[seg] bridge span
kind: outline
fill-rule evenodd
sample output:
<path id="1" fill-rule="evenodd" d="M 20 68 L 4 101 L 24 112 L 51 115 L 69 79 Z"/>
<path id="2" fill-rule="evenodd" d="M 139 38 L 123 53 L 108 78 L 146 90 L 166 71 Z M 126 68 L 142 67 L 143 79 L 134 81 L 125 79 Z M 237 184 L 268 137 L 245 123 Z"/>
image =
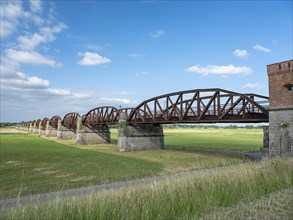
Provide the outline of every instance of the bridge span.
<path id="1" fill-rule="evenodd" d="M 118 123 L 120 115 L 124 112 L 128 124 L 162 124 L 185 123 L 246 123 L 269 122 L 268 114 L 269 98 L 265 96 L 254 94 L 242 94 L 226 90 L 216 88 L 214 89 L 199 89 L 175 92 L 154 97 L 144 101 L 134 108 L 125 108 L 121 109 L 111 106 L 103 106 L 92 109 L 82 117 L 82 123 L 90 126 L 107 125 Z M 76 123 L 79 113 L 68 113 L 62 121 L 62 125 L 73 129 L 76 127 Z M 56 116 L 51 119 L 51 124 L 56 126 Z"/>
<path id="2" fill-rule="evenodd" d="M 268 65 L 267 70 L 269 81 L 270 100 L 269 97 L 256 94 L 244 94 L 217 88 L 180 91 L 154 97 L 141 102 L 137 107 L 119 109 L 112 106 L 99 106 L 89 111 L 85 114 L 81 116 L 79 113 L 73 112 L 66 114 L 63 119 L 59 116 L 53 116 L 51 119 L 47 118 L 18 123 L 19 127 L 26 130 L 49 136 L 56 136 L 60 139 L 76 139 L 76 144 L 91 144 L 110 143 L 110 134 L 109 125 L 117 124 L 118 130 L 118 150 L 122 151 L 160 148 L 164 148 L 164 143 L 163 124 L 186 123 L 250 123 L 269 122 L 269 127 L 264 128 L 264 148 L 269 156 L 280 155 L 293 155 L 293 60 Z"/>
<path id="3" fill-rule="evenodd" d="M 162 124 L 185 123 L 247 123 L 268 122 L 269 119 L 268 114 L 269 98 L 265 96 L 254 94 L 243 94 L 217 88 L 210 89 L 198 89 L 175 92 L 154 97 L 144 101 L 134 108 L 125 108 L 119 109 L 112 106 L 101 106 L 90 110 L 82 116 L 76 112 L 71 112 L 65 115 L 63 119 L 59 116 L 53 116 L 51 119 L 47 118 L 20 123 L 20 127 L 26 127 L 31 131 L 49 136 L 57 136 L 58 139 L 76 139 L 78 144 L 91 144 L 110 143 L 110 134 L 109 125 L 118 124 L 119 129 L 118 146 L 119 150 L 133 150 L 133 148 L 129 149 L 129 146 L 139 145 L 143 144 L 143 148 L 154 148 L 153 145 L 159 145 L 162 149 L 164 144 Z M 132 140 L 130 144 L 129 140 Z"/>

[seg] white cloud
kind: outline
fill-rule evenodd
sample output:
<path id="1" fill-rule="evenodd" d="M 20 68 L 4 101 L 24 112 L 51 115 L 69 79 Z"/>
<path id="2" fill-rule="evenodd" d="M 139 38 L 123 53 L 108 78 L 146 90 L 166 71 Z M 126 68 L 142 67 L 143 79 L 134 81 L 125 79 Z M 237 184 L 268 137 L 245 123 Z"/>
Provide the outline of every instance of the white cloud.
<path id="1" fill-rule="evenodd" d="M 215 75 L 226 76 L 230 75 L 245 74 L 251 74 L 252 72 L 251 68 L 250 67 L 242 66 L 244 67 L 239 67 L 229 64 L 231 65 L 223 66 L 212 65 L 202 66 L 198 65 L 192 66 L 184 70 L 187 72 L 196 73 L 204 75 L 214 74 Z"/>
<path id="2" fill-rule="evenodd" d="M 158 30 L 154 32 L 149 35 L 154 38 L 158 38 L 162 37 L 165 33 L 164 30 Z"/>
<path id="3" fill-rule="evenodd" d="M 261 84 L 257 83 L 247 83 L 241 87 L 244 87 L 242 88 L 249 89 L 257 89 L 261 88 Z"/>
<path id="4" fill-rule="evenodd" d="M 42 2 L 39 0 L 30 0 L 30 8 L 33 13 L 38 13 L 42 12 Z"/>
<path id="5" fill-rule="evenodd" d="M 52 41 L 56 39 L 55 38 L 54 33 L 58 33 L 60 32 L 68 26 L 64 25 L 66 24 L 60 23 L 59 24 L 51 28 L 52 27 L 45 27 L 41 28 L 40 33 L 28 34 L 27 35 L 18 37 L 19 47 L 20 49 L 25 50 L 32 50 L 36 47 L 41 43 L 47 43 Z"/>
<path id="6" fill-rule="evenodd" d="M 3 18 L 7 19 L 11 19 L 12 20 L 21 17 L 28 17 L 30 13 L 23 11 L 22 6 L 22 2 L 20 1 L 10 1 L 5 4 L 5 0 L 3 4 L 1 4 L 1 14 Z"/>
<path id="7" fill-rule="evenodd" d="M 23 10 L 21 1 L 16 1 L 12 2 L 12 1 L 7 2 L 3 1 L 5 2 L 1 2 L 0 9 L 1 17 L 0 24 L 0 34 L 1 38 L 6 38 L 16 31 L 19 24 L 20 23 L 18 19 L 22 18 L 26 18 L 30 17 L 30 13 Z"/>
<path id="8" fill-rule="evenodd" d="M 48 88 L 47 90 L 49 94 L 54 95 L 63 96 L 67 96 L 71 95 L 71 92 L 69 90 L 65 89 L 58 89 Z"/>
<path id="9" fill-rule="evenodd" d="M 51 59 L 47 58 L 40 54 L 34 51 L 28 52 L 30 51 L 19 51 L 12 49 L 6 49 L 5 52 L 7 58 L 18 63 L 22 63 L 36 65 L 46 65 L 54 67 L 57 67 L 62 65 Z"/>
<path id="10" fill-rule="evenodd" d="M 83 65 L 97 65 L 106 64 L 111 62 L 111 60 L 96 53 L 87 52 L 87 51 L 83 53 L 79 52 L 78 54 L 79 56 L 83 56 L 83 59 L 79 61 L 78 60 L 78 64 Z"/>
<path id="11" fill-rule="evenodd" d="M 45 22 L 41 17 L 37 15 L 33 15 L 32 18 L 34 22 L 37 26 L 42 26 Z"/>
<path id="12" fill-rule="evenodd" d="M 271 52 L 271 49 L 263 47 L 262 45 L 258 44 L 257 44 L 253 46 L 253 49 L 264 52 Z"/>
<path id="13" fill-rule="evenodd" d="M 11 34 L 16 30 L 16 24 L 14 22 L 6 20 L 2 20 L 1 18 L 0 24 L 1 22 L 0 29 L 0 34 L 1 38 L 3 38 L 7 37 Z"/>
<path id="14" fill-rule="evenodd" d="M 45 37 L 37 33 L 32 34 L 34 35 L 28 34 L 26 36 L 22 36 L 18 37 L 19 44 L 19 48 L 23 50 L 31 50 L 35 48 L 35 47 L 41 43 L 45 42 Z"/>
<path id="15" fill-rule="evenodd" d="M 103 101 L 109 103 L 113 105 L 122 104 L 131 104 L 132 102 L 132 101 L 128 99 L 112 98 L 106 98 L 102 97 L 98 99 L 101 101 Z"/>
<path id="16" fill-rule="evenodd" d="M 233 53 L 233 55 L 237 56 L 238 57 L 244 58 L 248 56 L 250 54 L 245 50 L 236 49 Z"/>
<path id="17" fill-rule="evenodd" d="M 23 89 L 27 88 L 32 89 L 38 89 L 47 88 L 50 84 L 48 80 L 45 80 L 38 77 L 32 76 L 34 77 L 24 76 L 17 79 L 2 79 L 1 82 L 4 86 L 7 86 L 20 89 L 20 88 Z"/>

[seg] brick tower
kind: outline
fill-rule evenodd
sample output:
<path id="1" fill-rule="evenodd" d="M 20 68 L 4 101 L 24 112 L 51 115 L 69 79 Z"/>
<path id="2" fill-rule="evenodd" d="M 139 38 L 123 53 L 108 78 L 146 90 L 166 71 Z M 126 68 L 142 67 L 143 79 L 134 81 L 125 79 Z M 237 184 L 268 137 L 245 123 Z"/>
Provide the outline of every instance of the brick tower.
<path id="1" fill-rule="evenodd" d="M 269 157 L 278 156 L 293 156 L 293 60 L 267 65 L 267 70 L 269 81 L 269 99 L 270 103 L 269 110 Z"/>

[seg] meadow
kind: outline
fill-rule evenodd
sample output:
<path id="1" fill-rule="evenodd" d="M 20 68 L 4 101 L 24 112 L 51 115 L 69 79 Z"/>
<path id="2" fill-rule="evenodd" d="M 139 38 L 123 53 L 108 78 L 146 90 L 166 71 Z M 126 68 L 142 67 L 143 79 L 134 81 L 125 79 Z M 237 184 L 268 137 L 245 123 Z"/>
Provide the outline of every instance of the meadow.
<path id="1" fill-rule="evenodd" d="M 79 219 L 276 219 L 289 220 L 292 216 L 292 200 L 293 184 L 292 180 L 293 170 L 293 159 L 278 159 L 266 160 L 258 163 L 252 162 L 245 163 L 205 171 L 199 175 L 188 177 L 182 177 L 164 181 L 156 182 L 150 185 L 145 185 L 117 190 L 103 192 L 80 197 L 72 197 L 68 199 L 58 199 L 53 201 L 1 210 L 1 215 L 3 219 L 41 219 L 45 217 L 47 219 Z"/>
<path id="2" fill-rule="evenodd" d="M 1 190 L 1 199 L 28 195 L 43 192 L 56 191 L 64 189 L 103 183 L 139 178 L 147 176 L 159 174 L 163 168 L 161 164 L 148 161 L 100 152 L 95 152 L 72 147 L 55 141 L 45 139 L 34 134 L 23 133 L 15 134 L 0 134 L 1 142 L 1 180 L 0 184 Z"/>
<path id="3" fill-rule="evenodd" d="M 1 155 L 1 199 L 5 199 L 40 193 L 92 185 L 188 171 L 193 170 L 200 170 L 195 174 L 157 181 L 150 184 L 136 185 L 119 189 L 89 194 L 77 197 L 61 198 L 50 201 L 24 205 L 17 205 L 11 209 L 1 208 L 1 219 L 174 219 L 290 219 L 292 215 L 293 171 L 293 158 L 266 160 L 257 163 L 247 158 L 231 154 L 231 152 L 245 152 L 258 151 L 262 143 L 262 129 L 228 129 L 220 128 L 172 129 L 164 128 L 166 150 L 158 150 L 120 153 L 116 151 L 117 137 L 117 130 L 112 129 L 112 143 L 107 145 L 76 146 L 73 141 L 59 141 L 55 138 L 41 137 L 35 134 L 11 132 L 0 133 Z"/>
<path id="4" fill-rule="evenodd" d="M 174 149 L 178 149 L 183 148 L 192 150 L 217 151 L 223 152 L 224 151 L 231 151 L 250 152 L 259 151 L 262 146 L 263 140 L 263 130 L 259 128 L 250 129 L 244 128 L 210 128 L 205 127 L 201 128 L 178 128 L 174 129 L 164 128 L 165 142 L 166 148 Z"/>
<path id="5" fill-rule="evenodd" d="M 202 132 L 190 133 L 187 139 L 189 144 L 196 151 L 191 151 L 178 146 L 176 140 L 181 138 L 177 133 L 166 131 L 166 142 L 172 144 L 166 145 L 166 150 L 158 150 L 120 153 L 116 151 L 117 134 L 117 130 L 111 130 L 112 136 L 112 144 L 104 145 L 76 146 L 73 141 L 58 141 L 54 138 L 39 137 L 38 135 L 26 133 L 0 133 L 1 155 L 1 184 L 1 199 L 19 197 L 38 193 L 56 191 L 66 189 L 99 184 L 140 178 L 148 176 L 161 175 L 192 170 L 223 166 L 247 161 L 247 158 L 239 157 L 211 151 L 197 151 L 195 147 L 197 140 L 191 137 L 198 135 L 198 133 L 202 136 Z M 213 136 L 209 135 L 207 146 L 214 144 Z M 222 145 L 222 149 L 226 150 L 226 145 Z M 183 133 L 180 129 L 178 132 Z"/>

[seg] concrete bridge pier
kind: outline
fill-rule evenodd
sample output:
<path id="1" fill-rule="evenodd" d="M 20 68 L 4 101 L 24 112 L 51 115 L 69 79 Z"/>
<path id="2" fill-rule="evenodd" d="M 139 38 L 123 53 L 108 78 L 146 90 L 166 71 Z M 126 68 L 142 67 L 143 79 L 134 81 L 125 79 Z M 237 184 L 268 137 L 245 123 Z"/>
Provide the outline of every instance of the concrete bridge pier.
<path id="1" fill-rule="evenodd" d="M 33 133 L 38 133 L 38 129 L 37 122 L 34 122 L 33 125 Z"/>
<path id="2" fill-rule="evenodd" d="M 77 145 L 84 145 L 103 144 L 108 144 L 111 142 L 110 135 L 110 131 L 108 126 L 106 125 L 101 125 L 93 126 L 87 125 L 82 123 L 82 120 L 80 116 L 77 121 L 77 125 L 76 142 Z"/>
<path id="3" fill-rule="evenodd" d="M 76 138 L 76 130 L 74 129 L 70 129 L 62 125 L 62 120 L 60 119 L 58 120 L 57 135 L 57 139 L 66 140 L 72 140 Z"/>
<path id="4" fill-rule="evenodd" d="M 46 134 L 46 130 L 42 124 L 43 123 L 39 123 L 39 127 L 38 131 L 39 135 L 45 135 Z"/>
<path id="5" fill-rule="evenodd" d="M 52 126 L 51 126 L 49 121 L 47 121 L 46 126 L 45 135 L 48 137 L 57 137 L 57 128 L 56 128 Z"/>
<path id="6" fill-rule="evenodd" d="M 153 149 L 164 149 L 164 138 L 163 129 L 162 125 L 158 124 L 136 124 L 128 125 L 126 118 L 127 118 L 125 113 L 120 113 L 118 133 L 118 139 L 117 150 L 121 152 L 128 151 L 148 150 Z"/>
<path id="7" fill-rule="evenodd" d="M 33 124 L 32 121 L 29 125 L 29 130 L 27 131 L 32 132 L 33 132 Z"/>

